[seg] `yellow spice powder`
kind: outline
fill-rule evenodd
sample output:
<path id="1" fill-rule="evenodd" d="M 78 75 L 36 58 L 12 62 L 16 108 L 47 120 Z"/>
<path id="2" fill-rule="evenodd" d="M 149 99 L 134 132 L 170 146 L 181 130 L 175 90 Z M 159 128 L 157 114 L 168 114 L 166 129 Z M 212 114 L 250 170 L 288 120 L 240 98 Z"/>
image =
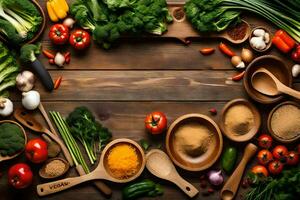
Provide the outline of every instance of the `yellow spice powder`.
<path id="1" fill-rule="evenodd" d="M 112 149 L 109 153 L 108 158 L 108 167 L 111 172 L 115 178 L 121 179 L 125 179 L 130 177 L 137 173 L 139 165 L 138 155 L 137 155 L 135 147 L 125 144 L 120 144 L 122 145 L 118 145 Z"/>

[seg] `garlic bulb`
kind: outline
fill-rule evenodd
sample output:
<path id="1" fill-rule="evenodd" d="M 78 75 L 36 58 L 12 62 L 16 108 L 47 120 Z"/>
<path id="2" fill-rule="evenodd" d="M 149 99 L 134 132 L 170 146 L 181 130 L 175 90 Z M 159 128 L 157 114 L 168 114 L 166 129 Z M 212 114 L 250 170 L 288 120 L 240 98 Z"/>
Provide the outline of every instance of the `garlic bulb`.
<path id="1" fill-rule="evenodd" d="M 4 117 L 6 117 L 12 114 L 13 112 L 13 105 L 12 101 L 8 100 L 10 99 L 4 98 L 0 98 L 0 115 Z"/>
<path id="2" fill-rule="evenodd" d="M 29 110 L 33 110 L 37 108 L 39 106 L 40 102 L 40 94 L 36 91 L 32 90 L 28 92 L 23 92 L 22 95 L 23 96 L 22 99 L 22 104 L 25 108 Z"/>
<path id="3" fill-rule="evenodd" d="M 35 77 L 33 73 L 29 71 L 24 71 L 20 73 L 19 73 L 17 77 L 16 78 L 16 83 L 17 87 L 20 91 L 25 92 L 29 91 L 34 87 Z"/>

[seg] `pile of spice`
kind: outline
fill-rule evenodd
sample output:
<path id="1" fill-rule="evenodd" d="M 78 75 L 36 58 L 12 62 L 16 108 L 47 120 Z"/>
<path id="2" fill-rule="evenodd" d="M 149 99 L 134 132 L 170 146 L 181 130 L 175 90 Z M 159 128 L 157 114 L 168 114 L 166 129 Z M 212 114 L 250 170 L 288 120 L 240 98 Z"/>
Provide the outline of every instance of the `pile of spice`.
<path id="1" fill-rule="evenodd" d="M 121 144 L 116 146 L 111 149 L 108 155 L 108 167 L 113 176 L 118 179 L 126 179 L 131 177 L 137 173 L 139 169 L 140 164 L 136 150 L 136 148 L 131 145 L 125 144 Z"/>
<path id="2" fill-rule="evenodd" d="M 245 36 L 247 32 L 248 28 L 247 24 L 243 22 L 241 23 L 236 26 L 232 28 L 229 28 L 227 31 L 228 36 L 234 40 L 242 40 Z"/>
<path id="3" fill-rule="evenodd" d="M 288 104 L 290 105 L 284 105 L 275 110 L 275 111 L 272 116 L 271 121 L 271 126 L 273 131 L 275 135 L 284 139 L 291 139 L 297 137 L 300 133 L 300 110 L 297 106 Z"/>
<path id="4" fill-rule="evenodd" d="M 232 133 L 236 135 L 243 135 L 249 132 L 254 126 L 254 116 L 251 110 L 247 106 L 243 105 L 236 105 L 229 108 L 225 115 L 225 128 Z"/>
<path id="5" fill-rule="evenodd" d="M 57 159 L 55 160 L 54 160 L 46 164 L 45 169 L 45 173 L 50 177 L 57 177 L 61 175 L 65 172 L 66 166 L 66 164 L 62 161 Z"/>
<path id="6" fill-rule="evenodd" d="M 188 155 L 192 157 L 196 157 L 200 156 L 206 152 L 211 141 L 211 136 L 212 134 L 210 130 L 205 126 L 198 123 L 188 123 L 178 128 L 175 134 L 175 145 L 178 151 Z"/>

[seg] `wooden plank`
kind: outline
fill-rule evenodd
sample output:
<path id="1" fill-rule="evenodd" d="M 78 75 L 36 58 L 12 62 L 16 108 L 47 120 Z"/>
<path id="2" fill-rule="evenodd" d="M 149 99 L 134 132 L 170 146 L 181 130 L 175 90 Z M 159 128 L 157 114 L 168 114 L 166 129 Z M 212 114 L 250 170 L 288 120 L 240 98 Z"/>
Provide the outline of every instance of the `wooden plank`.
<path id="1" fill-rule="evenodd" d="M 67 116 L 75 107 L 84 105 L 93 111 L 98 120 L 112 131 L 114 138 L 126 137 L 136 140 L 145 139 L 151 143 L 153 148 L 160 143 L 164 143 L 164 136 L 152 137 L 144 130 L 144 118 L 147 113 L 156 110 L 160 110 L 166 113 L 169 121 L 169 124 L 182 114 L 191 113 L 200 113 L 208 115 L 216 121 L 218 121 L 220 112 L 225 102 L 152 102 L 92 102 L 74 102 L 70 103 L 58 102 L 43 102 L 47 111 L 53 110 L 61 112 L 62 115 Z M 25 162 L 25 156 L 23 155 L 10 162 L 6 162 L 0 165 L 0 172 L 5 174 L 0 180 L 0 193 L 7 200 L 13 200 L 22 197 L 29 200 L 33 199 L 54 200 L 75 199 L 73 200 L 91 199 L 96 200 L 104 199 L 102 195 L 89 183 L 84 184 L 63 192 L 42 198 L 39 198 L 35 192 L 37 183 L 46 182 L 35 175 L 33 186 L 26 190 L 16 191 L 11 189 L 7 184 L 7 169 L 14 163 L 21 162 Z M 164 196 L 155 199 L 166 199 L 179 200 L 188 199 L 188 197 L 173 185 L 165 181 L 160 180 L 151 175 L 146 170 L 140 179 L 149 178 L 162 184 L 165 192 Z M 179 169 L 180 174 L 186 179 L 196 186 L 200 191 L 204 191 L 199 186 L 200 177 L 204 172 L 189 172 Z M 112 200 L 121 200 L 121 190 L 124 185 L 115 184 L 108 182 L 107 184 L 113 188 L 113 195 Z M 216 108 L 219 113 L 217 116 L 211 116 L 208 111 L 212 107 Z M 216 192 L 207 199 L 214 200 L 219 199 L 219 194 Z M 46 124 L 37 110 L 35 113 L 37 118 L 41 123 Z M 76 172 L 73 168 L 66 176 L 76 176 Z M 39 134 L 34 134 L 27 130 L 29 138 L 37 137 Z M 239 157 L 242 153 L 243 145 L 239 145 Z M 226 138 L 224 138 L 226 146 L 230 144 Z M 194 199 L 203 199 L 201 194 Z M 38 170 L 38 166 L 33 166 L 36 173 Z M 214 168 L 219 168 L 219 162 L 213 167 Z M 245 189 L 240 189 L 240 194 L 244 193 Z M 16 107 L 20 106 L 19 103 Z"/>

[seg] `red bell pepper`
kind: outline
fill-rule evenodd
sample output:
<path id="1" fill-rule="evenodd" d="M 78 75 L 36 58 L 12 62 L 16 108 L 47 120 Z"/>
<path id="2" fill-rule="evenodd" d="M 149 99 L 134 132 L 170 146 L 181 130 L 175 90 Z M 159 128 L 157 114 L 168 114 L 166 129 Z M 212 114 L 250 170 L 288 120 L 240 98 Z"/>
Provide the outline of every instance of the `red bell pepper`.
<path id="1" fill-rule="evenodd" d="M 294 47 L 296 43 L 295 40 L 284 31 L 282 30 L 278 30 L 275 34 L 275 36 L 279 36 L 290 48 L 293 48 Z"/>
<path id="2" fill-rule="evenodd" d="M 91 42 L 90 35 L 87 31 L 81 30 L 75 30 L 75 31 L 71 33 L 71 35 L 69 39 L 69 43 L 77 50 L 81 50 L 85 49 L 89 46 Z"/>
<path id="3" fill-rule="evenodd" d="M 62 24 L 56 24 L 52 26 L 51 26 L 50 30 L 49 35 L 50 40 L 55 44 L 60 45 L 64 44 L 68 41 L 69 37 L 69 28 Z"/>
<path id="4" fill-rule="evenodd" d="M 296 43 L 294 39 L 288 35 L 285 31 L 281 30 L 278 30 L 275 34 L 275 35 L 272 40 L 272 42 L 278 49 L 284 53 L 287 53 L 291 51 L 295 45 Z"/>

